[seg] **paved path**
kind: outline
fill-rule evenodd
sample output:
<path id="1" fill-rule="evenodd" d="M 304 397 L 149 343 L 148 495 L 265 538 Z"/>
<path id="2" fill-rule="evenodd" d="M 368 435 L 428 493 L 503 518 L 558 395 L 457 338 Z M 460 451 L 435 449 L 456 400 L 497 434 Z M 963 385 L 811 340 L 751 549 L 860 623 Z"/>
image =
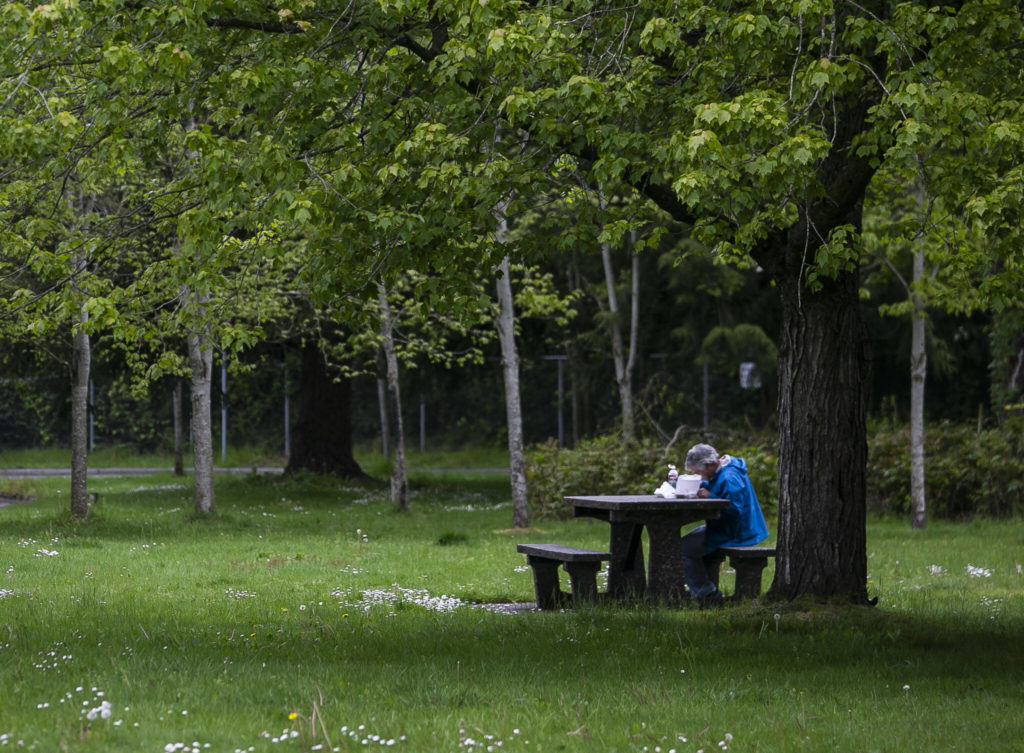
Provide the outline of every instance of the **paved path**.
<path id="1" fill-rule="evenodd" d="M 0 478 L 36 478 L 70 476 L 70 468 L 0 468 Z M 90 467 L 87 472 L 87 476 L 120 476 L 151 475 L 157 473 L 172 473 L 174 469 L 170 467 L 126 468 L 94 468 Z M 226 467 L 224 468 L 214 468 L 214 473 L 221 474 L 249 474 L 254 472 L 262 474 L 279 474 L 283 472 L 283 467 Z M 191 474 L 194 468 L 185 468 L 186 474 Z"/>

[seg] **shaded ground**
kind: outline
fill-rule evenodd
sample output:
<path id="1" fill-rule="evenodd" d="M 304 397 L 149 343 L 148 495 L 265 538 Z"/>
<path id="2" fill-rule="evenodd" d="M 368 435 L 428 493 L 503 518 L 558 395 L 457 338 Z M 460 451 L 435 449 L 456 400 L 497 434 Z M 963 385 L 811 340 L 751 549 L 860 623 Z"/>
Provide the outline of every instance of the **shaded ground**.
<path id="1" fill-rule="evenodd" d="M 0 479 L 7 478 L 32 478 L 70 476 L 70 468 L 9 468 L 0 470 Z M 169 467 L 115 468 L 88 468 L 87 476 L 116 476 L 147 475 L 173 472 L 173 468 Z M 214 468 L 214 473 L 221 474 L 242 474 L 259 473 L 274 474 L 283 472 L 282 467 L 264 467 L 236 467 Z M 193 468 L 185 468 L 185 473 L 191 473 Z"/>
<path id="2" fill-rule="evenodd" d="M 0 507 L 4 507 L 13 504 L 31 502 L 36 498 L 29 496 L 20 494 L 0 489 Z"/>

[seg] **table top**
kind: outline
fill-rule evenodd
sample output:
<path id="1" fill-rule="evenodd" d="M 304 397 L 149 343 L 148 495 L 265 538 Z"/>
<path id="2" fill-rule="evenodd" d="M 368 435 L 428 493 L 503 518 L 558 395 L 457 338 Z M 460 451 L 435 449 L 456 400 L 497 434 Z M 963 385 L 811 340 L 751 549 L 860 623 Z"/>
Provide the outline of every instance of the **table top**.
<path id="1" fill-rule="evenodd" d="M 563 499 L 575 507 L 615 511 L 653 511 L 674 512 L 712 510 L 720 510 L 730 505 L 728 500 L 714 498 L 678 497 L 670 499 L 657 495 L 596 495 L 594 496 L 568 496 Z"/>

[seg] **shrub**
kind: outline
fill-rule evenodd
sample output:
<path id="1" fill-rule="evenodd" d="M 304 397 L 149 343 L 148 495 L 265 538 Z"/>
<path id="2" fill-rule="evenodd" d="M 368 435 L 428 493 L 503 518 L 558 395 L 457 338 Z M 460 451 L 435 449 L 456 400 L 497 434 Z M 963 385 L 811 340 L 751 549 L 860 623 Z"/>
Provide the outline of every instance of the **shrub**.
<path id="1" fill-rule="evenodd" d="M 527 457 L 528 502 L 531 516 L 565 518 L 571 510 L 561 501 L 567 495 L 627 494 L 650 493 L 666 478 L 668 460 L 664 460 L 664 448 L 645 442 L 624 443 L 620 437 L 609 435 L 583 441 L 575 450 L 559 450 L 554 440 L 530 450 Z"/>
<path id="2" fill-rule="evenodd" d="M 608 494 L 649 494 L 667 478 L 667 464 L 672 463 L 682 470 L 687 447 L 671 447 L 667 452 L 664 446 L 648 441 L 625 443 L 616 434 L 583 441 L 575 450 L 559 450 L 554 442 L 531 448 L 527 458 L 528 500 L 531 516 L 538 518 L 552 517 L 563 518 L 571 513 L 562 500 L 566 496 Z M 725 435 L 715 437 L 716 449 L 744 459 L 766 516 L 773 516 L 778 497 L 776 440 L 772 437 L 749 439 L 742 443 Z"/>
<path id="3" fill-rule="evenodd" d="M 928 427 L 926 438 L 926 499 L 929 516 L 942 519 L 963 519 L 975 516 L 1004 517 L 1024 513 L 1024 418 L 1016 417 L 1006 420 L 1001 427 L 978 432 L 975 425 L 944 423 Z M 666 448 L 648 441 L 627 445 L 616 436 L 605 436 L 584 442 L 575 450 L 558 450 L 554 443 L 532 448 L 527 459 L 530 514 L 538 518 L 567 516 L 570 512 L 561 500 L 567 495 L 651 493 L 664 479 L 668 462 L 682 467 L 685 447 Z M 867 505 L 870 512 L 910 516 L 909 428 L 882 427 L 868 433 Z M 719 451 L 744 458 L 766 517 L 774 518 L 778 503 L 777 438 L 768 435 L 752 436 L 718 434 L 712 442 Z"/>
<path id="4" fill-rule="evenodd" d="M 962 519 L 974 516 L 1005 517 L 1024 512 L 1024 420 L 1017 417 L 1005 421 L 1002 427 L 980 431 L 972 424 L 957 425 L 945 422 L 927 427 L 925 439 L 925 492 L 928 515 L 939 518 Z M 879 428 L 869 440 L 869 460 L 867 481 L 869 509 L 876 512 L 909 515 L 911 508 L 910 491 L 909 428 Z"/>
<path id="5" fill-rule="evenodd" d="M 997 428 L 978 431 L 976 425 L 945 422 L 928 427 L 925 444 L 926 468 L 925 493 L 930 517 L 960 519 L 976 516 L 1003 517 L 1024 513 L 1024 418 L 1014 417 Z M 667 449 L 649 442 L 626 445 L 616 436 L 600 436 L 573 450 L 560 450 L 552 443 L 531 449 L 526 459 L 530 514 L 539 517 L 563 517 L 570 512 L 561 499 L 568 495 L 650 493 L 664 481 L 668 462 L 682 468 L 684 448 Z M 907 427 L 884 427 L 868 432 L 867 509 L 872 512 L 910 516 L 910 433 Z M 744 458 L 766 517 L 774 517 L 778 504 L 777 440 L 774 435 L 746 436 L 718 434 L 713 442 L 718 451 Z"/>

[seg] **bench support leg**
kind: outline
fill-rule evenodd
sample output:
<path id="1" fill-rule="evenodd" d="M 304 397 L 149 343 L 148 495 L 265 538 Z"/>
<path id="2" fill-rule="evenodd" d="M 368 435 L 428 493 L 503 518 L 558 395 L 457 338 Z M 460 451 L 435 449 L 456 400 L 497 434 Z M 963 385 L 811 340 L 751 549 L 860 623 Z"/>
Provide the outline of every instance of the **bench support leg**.
<path id="1" fill-rule="evenodd" d="M 762 571 L 767 567 L 767 557 L 749 558 L 742 558 L 730 557 L 730 562 L 736 573 L 735 599 L 755 599 L 760 596 L 761 590 Z"/>
<path id="2" fill-rule="evenodd" d="M 532 569 L 537 605 L 541 610 L 551 610 L 560 608 L 565 599 L 560 589 L 558 569 L 560 561 L 529 555 L 526 560 Z"/>
<path id="3" fill-rule="evenodd" d="M 612 598 L 631 601 L 641 599 L 645 590 L 646 578 L 642 537 L 643 525 L 626 522 L 610 522 L 610 557 L 607 592 Z"/>
<path id="4" fill-rule="evenodd" d="M 597 593 L 596 576 L 601 566 L 601 562 L 565 562 L 564 566 L 570 577 L 572 600 L 574 606 L 584 602 L 591 602 L 595 600 Z"/>

